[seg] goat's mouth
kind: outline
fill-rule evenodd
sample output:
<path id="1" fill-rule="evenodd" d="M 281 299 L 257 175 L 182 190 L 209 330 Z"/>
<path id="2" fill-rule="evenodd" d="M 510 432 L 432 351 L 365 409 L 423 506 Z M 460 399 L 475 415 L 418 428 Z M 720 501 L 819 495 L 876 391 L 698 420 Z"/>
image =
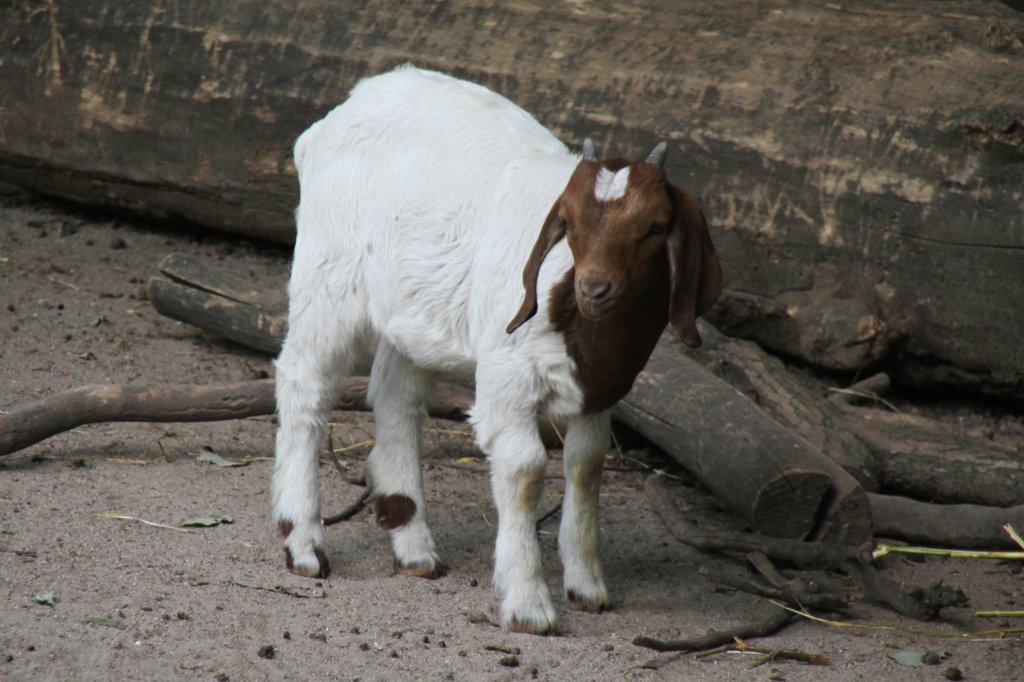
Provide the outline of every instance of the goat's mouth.
<path id="1" fill-rule="evenodd" d="M 598 299 L 594 299 L 581 294 L 577 293 L 576 299 L 578 308 L 580 312 L 585 318 L 596 321 L 607 317 L 613 313 L 616 307 L 616 301 L 610 297 L 603 297 Z"/>

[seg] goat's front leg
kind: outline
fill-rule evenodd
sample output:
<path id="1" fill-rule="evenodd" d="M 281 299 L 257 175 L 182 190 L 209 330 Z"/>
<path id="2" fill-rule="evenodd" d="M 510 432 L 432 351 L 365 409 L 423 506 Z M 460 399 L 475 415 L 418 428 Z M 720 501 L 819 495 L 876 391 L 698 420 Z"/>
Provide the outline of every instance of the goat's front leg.
<path id="1" fill-rule="evenodd" d="M 565 491 L 558 540 L 559 552 L 564 568 L 564 587 L 566 599 L 571 605 L 589 611 L 601 612 L 610 606 L 599 556 L 598 498 L 603 469 L 603 460 L 610 441 L 610 419 L 609 412 L 575 418 L 568 423 L 564 446 Z"/>
<path id="2" fill-rule="evenodd" d="M 551 633 L 557 627 L 557 619 L 543 575 L 540 548 L 536 533 L 537 503 L 542 492 L 547 454 L 537 430 L 535 413 L 501 409 L 488 401 L 486 388 L 482 391 L 478 376 L 478 396 L 473 418 L 480 446 L 490 457 L 492 491 L 498 514 L 498 528 L 495 552 L 494 585 L 501 599 L 501 626 L 509 630 L 539 634 Z"/>

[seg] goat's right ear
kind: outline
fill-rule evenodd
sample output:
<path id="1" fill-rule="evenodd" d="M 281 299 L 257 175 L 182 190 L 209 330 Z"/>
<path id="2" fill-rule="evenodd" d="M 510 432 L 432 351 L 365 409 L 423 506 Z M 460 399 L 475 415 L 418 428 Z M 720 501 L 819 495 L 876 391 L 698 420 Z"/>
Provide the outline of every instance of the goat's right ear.
<path id="1" fill-rule="evenodd" d="M 523 271 L 523 283 L 526 291 L 523 303 L 518 312 L 506 328 L 506 332 L 510 334 L 535 315 L 538 309 L 537 296 L 537 282 L 541 265 L 546 256 L 553 246 L 565 235 L 565 225 L 559 216 L 560 200 L 556 200 L 546 218 Z"/>
<path id="2" fill-rule="evenodd" d="M 675 214 L 673 225 L 667 239 L 667 248 L 672 284 L 670 308 L 670 321 L 684 342 L 694 348 L 701 346 L 701 338 L 696 323 L 696 317 L 704 314 L 713 305 L 720 295 L 723 287 L 722 269 L 711 239 L 706 220 L 699 206 L 687 193 L 670 186 Z"/>

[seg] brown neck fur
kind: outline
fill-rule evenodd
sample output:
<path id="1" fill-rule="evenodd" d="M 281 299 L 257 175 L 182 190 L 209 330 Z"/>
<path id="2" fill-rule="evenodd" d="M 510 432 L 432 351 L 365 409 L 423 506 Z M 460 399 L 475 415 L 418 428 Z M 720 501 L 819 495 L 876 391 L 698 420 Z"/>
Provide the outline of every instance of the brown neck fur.
<path id="1" fill-rule="evenodd" d="M 654 285 L 608 317 L 598 320 L 587 319 L 580 313 L 575 300 L 574 287 L 575 268 L 570 268 L 550 293 L 550 316 L 553 327 L 564 334 L 567 351 L 577 365 L 576 379 L 584 394 L 584 414 L 593 414 L 610 408 L 628 393 L 636 377 L 645 365 L 668 322 L 669 296 L 670 289 L 667 265 L 665 271 L 653 279 Z"/>

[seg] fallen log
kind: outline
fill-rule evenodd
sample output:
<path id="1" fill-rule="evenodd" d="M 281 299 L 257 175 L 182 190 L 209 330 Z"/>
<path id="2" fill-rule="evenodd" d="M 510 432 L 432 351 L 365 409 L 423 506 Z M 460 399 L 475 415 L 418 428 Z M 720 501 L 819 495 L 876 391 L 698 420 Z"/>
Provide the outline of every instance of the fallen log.
<path id="1" fill-rule="evenodd" d="M 777 537 L 836 539 L 841 536 L 854 545 L 870 538 L 872 522 L 865 492 L 852 476 L 810 444 L 769 417 L 736 390 L 681 353 L 681 343 L 670 333 L 665 334 L 629 393 L 614 409 L 613 416 L 648 438 L 697 477 L 707 487 L 725 499 L 750 522 L 755 531 Z"/>
<path id="2" fill-rule="evenodd" d="M 966 504 L 932 504 L 898 496 L 868 493 L 875 525 L 875 535 L 882 537 L 899 538 L 910 542 L 968 549 L 978 549 L 1019 548 L 1002 528 L 1007 522 L 1015 528 L 1024 528 L 1024 505 L 1009 507 L 1000 507 Z"/>
<path id="3" fill-rule="evenodd" d="M 865 0 L 854 6 L 826 2 L 637 0 L 625 8 L 472 0 L 438 3 L 303 3 L 300 12 L 283 0 L 194 3 L 168 10 L 163 0 L 50 2 L 0 4 L 5 40 L 0 68 L 0 179 L 63 198 L 285 242 L 292 240 L 297 188 L 289 147 L 300 132 L 341 100 L 358 79 L 409 61 L 475 80 L 515 100 L 569 143 L 591 135 L 601 148 L 636 155 L 662 138 L 670 140 L 668 173 L 701 198 L 730 284 L 710 319 L 732 335 L 752 336 L 766 348 L 827 368 L 852 372 L 885 361 L 903 382 L 957 384 L 1020 397 L 1024 360 L 1011 329 L 1024 328 L 1023 215 L 1019 208 L 1024 152 L 1020 74 L 1024 69 L 1024 16 L 995 1 Z"/>
<path id="4" fill-rule="evenodd" d="M 51 436 L 85 424 L 108 422 L 196 422 L 235 419 L 272 414 L 276 411 L 273 379 L 266 379 L 210 386 L 167 386 L 155 387 L 116 385 L 93 385 L 68 390 L 0 415 L 0 456 L 8 455 Z M 442 383 L 428 405 L 428 414 L 445 419 L 464 420 L 472 403 L 472 392 Z M 366 403 L 367 379 L 363 377 L 348 377 L 339 387 L 336 405 L 338 410 L 365 411 L 369 409 Z"/>
<path id="5" fill-rule="evenodd" d="M 252 289 L 248 282 L 233 276 L 225 269 L 210 269 L 202 259 L 172 253 L 159 264 L 161 276 L 151 278 L 148 287 L 148 296 L 155 309 L 165 316 L 192 324 L 228 340 L 264 353 L 277 355 L 287 326 L 287 299 L 282 287 L 281 293 Z"/>
<path id="6" fill-rule="evenodd" d="M 997 443 L 982 432 L 896 410 L 881 397 L 890 383 L 885 375 L 870 377 L 859 385 L 860 396 L 837 390 L 825 399 L 821 384 L 811 383 L 751 342 L 727 337 L 710 328 L 703 335 L 705 343 L 698 349 L 678 349 L 736 388 L 768 414 L 840 464 L 870 492 L 886 491 L 934 502 L 971 504 L 1000 507 L 1024 504 L 1024 464 L 1020 441 Z"/>

